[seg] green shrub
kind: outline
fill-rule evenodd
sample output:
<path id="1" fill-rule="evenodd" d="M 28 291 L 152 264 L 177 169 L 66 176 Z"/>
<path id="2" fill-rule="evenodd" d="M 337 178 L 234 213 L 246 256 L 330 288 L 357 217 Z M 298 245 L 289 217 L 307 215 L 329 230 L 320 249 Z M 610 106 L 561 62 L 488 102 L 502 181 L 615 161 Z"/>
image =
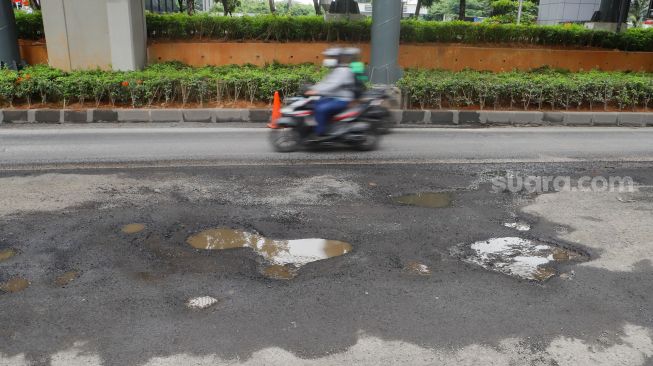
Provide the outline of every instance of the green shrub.
<path id="1" fill-rule="evenodd" d="M 576 109 L 582 107 L 606 110 L 611 107 L 622 109 L 648 108 L 653 94 L 653 75 L 644 73 L 602 72 L 597 71 L 573 73 L 548 69 L 541 69 L 530 72 L 517 72 L 497 73 L 470 71 L 454 72 L 435 70 L 436 71 L 409 70 L 398 84 L 408 99 L 412 107 L 427 108 L 458 108 L 468 106 L 478 106 L 482 109 L 488 108 L 531 109 Z"/>
<path id="2" fill-rule="evenodd" d="M 325 70 L 310 64 L 294 66 L 274 64 L 259 68 L 251 65 L 192 68 L 179 63 L 153 64 L 141 72 L 76 71 L 68 73 L 45 66 L 28 67 L 20 72 L 0 69 L 0 103 L 11 108 L 14 104 L 57 103 L 64 107 L 74 103 L 93 108 L 103 103 L 134 107 L 166 106 L 172 104 L 189 104 L 200 105 L 238 101 L 257 102 L 270 102 L 276 90 L 284 96 L 296 94 L 304 84 L 317 82 L 324 74 Z M 653 74 L 597 71 L 573 73 L 567 71 L 543 68 L 529 72 L 516 72 L 495 73 L 466 70 L 459 72 L 436 70 L 407 70 L 398 84 L 412 108 L 458 108 L 469 107 L 485 109 L 551 109 L 564 110 L 584 108 L 603 110 L 613 108 L 628 110 L 649 107 L 653 98 Z"/>
<path id="3" fill-rule="evenodd" d="M 14 71 L 6 69 L 0 69 L 0 101 L 4 104 L 12 107 L 17 91 L 16 82 L 18 79 L 18 73 Z"/>
<path id="4" fill-rule="evenodd" d="M 366 41 L 370 39 L 370 30 L 371 24 L 370 20 L 353 22 L 342 21 L 332 22 L 325 22 L 321 17 L 313 16 L 289 16 L 267 15 L 235 17 L 216 16 L 205 13 L 191 16 L 183 14 L 147 14 L 148 37 L 152 39 L 212 39 L 234 41 L 254 40 L 265 41 Z"/>
<path id="5" fill-rule="evenodd" d="M 44 34 L 43 27 L 42 17 L 40 12 L 27 13 L 22 11 L 15 11 L 17 30 L 20 39 L 33 40 L 39 40 L 44 38 Z"/>
<path id="6" fill-rule="evenodd" d="M 370 40 L 371 20 L 326 22 L 321 16 L 290 16 L 269 15 L 234 17 L 216 16 L 205 13 L 190 15 L 178 14 L 147 14 L 147 29 L 149 39 L 196 40 L 206 39 L 230 41 L 276 41 L 280 42 L 293 41 L 366 42 Z M 653 29 L 630 29 L 619 34 L 605 31 L 590 30 L 578 25 L 548 26 L 482 23 L 421 21 L 409 19 L 401 22 L 401 42 L 433 42 L 462 43 L 470 44 L 491 43 L 577 47 L 593 47 L 634 51 L 653 51 Z M 17 20 L 20 38 L 27 39 L 39 39 L 43 37 L 43 28 L 40 13 L 28 14 L 17 12 Z"/>
<path id="7" fill-rule="evenodd" d="M 259 68 L 254 66 L 230 66 L 193 68 L 177 63 L 154 64 L 143 71 L 133 72 L 81 71 L 66 73 L 43 65 L 28 67 L 18 73 L 8 70 L 0 70 L 0 102 L 11 107 L 17 100 L 29 106 L 36 102 L 44 103 L 55 102 L 65 107 L 73 103 L 78 103 L 83 106 L 97 106 L 103 103 L 136 107 L 146 107 L 176 103 L 182 104 L 236 101 L 269 102 L 277 90 L 283 95 L 295 94 L 303 84 L 314 83 L 322 77 L 325 71 L 313 65 L 286 66 L 275 64 Z"/>

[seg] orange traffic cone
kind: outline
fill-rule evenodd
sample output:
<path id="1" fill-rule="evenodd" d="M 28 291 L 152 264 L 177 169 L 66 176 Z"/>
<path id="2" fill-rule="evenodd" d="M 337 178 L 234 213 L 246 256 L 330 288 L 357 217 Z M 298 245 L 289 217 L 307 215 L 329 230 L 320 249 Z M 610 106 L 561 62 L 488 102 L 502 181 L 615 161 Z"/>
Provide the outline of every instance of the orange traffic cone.
<path id="1" fill-rule="evenodd" d="M 281 103 L 279 93 L 278 91 L 275 91 L 274 96 L 272 113 L 270 121 L 266 127 L 274 129 L 278 128 L 277 121 L 281 116 Z"/>

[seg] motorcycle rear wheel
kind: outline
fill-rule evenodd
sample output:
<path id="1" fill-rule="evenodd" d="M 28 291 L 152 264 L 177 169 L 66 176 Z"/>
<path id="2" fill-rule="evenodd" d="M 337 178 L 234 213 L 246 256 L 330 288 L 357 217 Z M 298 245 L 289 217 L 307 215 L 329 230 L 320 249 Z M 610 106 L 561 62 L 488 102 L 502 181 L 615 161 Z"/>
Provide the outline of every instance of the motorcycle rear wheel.
<path id="1" fill-rule="evenodd" d="M 374 150 L 378 147 L 381 137 L 379 133 L 375 130 L 372 130 L 365 133 L 365 139 L 359 143 L 355 146 L 357 150 L 362 151 L 370 151 Z"/>
<path id="2" fill-rule="evenodd" d="M 299 148 L 300 144 L 300 138 L 299 134 L 295 129 L 291 128 L 284 128 L 280 129 L 275 129 L 271 130 L 270 140 L 276 152 L 291 152 L 295 151 Z"/>

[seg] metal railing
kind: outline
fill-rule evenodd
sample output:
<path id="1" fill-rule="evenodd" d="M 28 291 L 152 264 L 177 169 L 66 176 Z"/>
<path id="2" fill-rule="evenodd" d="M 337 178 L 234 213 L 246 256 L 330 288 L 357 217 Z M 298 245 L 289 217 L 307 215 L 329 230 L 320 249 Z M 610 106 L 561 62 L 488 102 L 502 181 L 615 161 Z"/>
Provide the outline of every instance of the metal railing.
<path id="1" fill-rule="evenodd" d="M 179 5 L 177 0 L 145 0 L 145 6 L 146 10 L 158 13 L 179 12 Z M 214 4 L 214 0 L 196 0 L 196 4 L 200 6 L 202 10 L 207 11 L 211 9 Z"/>
<path id="2" fill-rule="evenodd" d="M 178 12 L 179 8 L 176 0 L 145 0 L 145 7 L 148 11 L 159 13 L 174 12 Z"/>

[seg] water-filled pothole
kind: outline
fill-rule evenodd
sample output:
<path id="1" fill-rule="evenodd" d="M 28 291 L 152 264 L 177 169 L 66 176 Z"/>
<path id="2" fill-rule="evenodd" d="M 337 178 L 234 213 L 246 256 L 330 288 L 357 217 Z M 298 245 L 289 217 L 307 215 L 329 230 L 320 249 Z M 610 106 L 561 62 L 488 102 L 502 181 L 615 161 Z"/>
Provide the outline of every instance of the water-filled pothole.
<path id="1" fill-rule="evenodd" d="M 4 249 L 0 250 L 0 262 L 8 260 L 13 257 L 17 254 L 17 250 L 13 248 L 6 248 L 8 249 Z"/>
<path id="2" fill-rule="evenodd" d="M 508 222 L 504 223 L 504 227 L 512 228 L 518 231 L 529 231 L 531 228 L 530 224 L 526 222 L 522 221 L 517 221 L 515 222 Z"/>
<path id="3" fill-rule="evenodd" d="M 580 251 L 563 248 L 552 244 L 516 237 L 504 237 L 502 238 L 493 238 L 483 241 L 478 241 L 468 246 L 457 246 L 452 249 L 452 254 L 458 256 L 465 262 L 477 265 L 489 270 L 528 280 L 544 281 L 558 274 L 553 264 L 564 262 L 584 262 L 590 257 Z"/>
<path id="4" fill-rule="evenodd" d="M 423 192 L 419 193 L 411 194 L 395 197 L 393 198 L 393 202 L 408 205 L 430 208 L 443 208 L 450 207 L 453 199 L 451 193 L 447 192 Z"/>
<path id="5" fill-rule="evenodd" d="M 19 292 L 29 287 L 30 283 L 27 279 L 19 277 L 14 277 L 5 282 L 0 284 L 0 290 L 10 293 L 14 293 Z"/>
<path id="6" fill-rule="evenodd" d="M 272 279 L 285 280 L 289 280 L 295 277 L 297 273 L 296 269 L 289 266 L 279 265 L 270 265 L 263 270 L 263 274 L 267 277 Z"/>
<path id="7" fill-rule="evenodd" d="M 213 297 L 209 296 L 202 296 L 200 297 L 192 298 L 187 301 L 186 304 L 187 307 L 193 309 L 205 309 L 210 307 L 218 303 L 220 301 L 219 300 Z"/>
<path id="8" fill-rule="evenodd" d="M 144 230 L 145 229 L 145 225 L 140 223 L 132 223 L 134 224 L 129 224 L 124 226 L 121 228 L 121 232 L 127 234 L 135 234 L 140 232 Z"/>
<path id="9" fill-rule="evenodd" d="M 270 239 L 258 234 L 236 229 L 224 228 L 217 228 L 203 231 L 189 237 L 186 242 L 195 249 L 212 250 L 222 250 L 238 248 L 250 248 L 265 259 L 270 265 L 262 273 L 268 277 L 278 279 L 290 279 L 294 277 L 296 269 L 309 263 L 343 255 L 353 251 L 351 244 L 340 241 L 313 238 L 307 239 L 286 240 Z"/>

